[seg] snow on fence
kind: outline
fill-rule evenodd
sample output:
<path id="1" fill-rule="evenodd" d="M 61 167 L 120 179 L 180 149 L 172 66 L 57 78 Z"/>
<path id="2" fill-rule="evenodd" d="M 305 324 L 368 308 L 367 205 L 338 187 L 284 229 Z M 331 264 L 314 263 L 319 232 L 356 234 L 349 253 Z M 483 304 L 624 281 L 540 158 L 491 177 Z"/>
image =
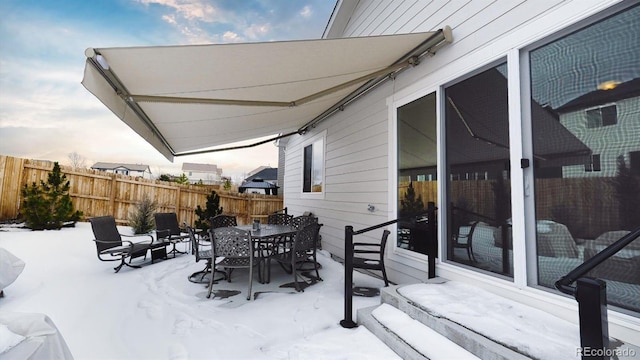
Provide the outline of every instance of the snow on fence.
<path id="1" fill-rule="evenodd" d="M 176 212 L 181 223 L 185 221 L 192 225 L 197 217 L 194 212 L 198 205 L 205 208 L 207 196 L 214 190 L 220 197 L 220 204 L 225 214 L 236 215 L 240 224 L 249 224 L 254 218 L 266 221 L 267 215 L 284 207 L 282 195 L 277 196 L 258 194 L 241 194 L 236 192 L 221 190 L 219 185 L 183 185 L 175 183 L 140 178 L 87 169 L 74 168 L 61 165 L 61 169 L 70 182 L 70 193 L 75 209 L 84 212 L 84 218 L 108 215 L 114 216 L 119 224 L 126 224 L 128 215 L 146 195 L 158 204 L 157 212 Z M 53 168 L 53 162 L 18 158 L 0 155 L 0 220 L 9 220 L 18 218 L 21 190 L 25 185 L 34 182 L 46 181 L 48 174 Z"/>

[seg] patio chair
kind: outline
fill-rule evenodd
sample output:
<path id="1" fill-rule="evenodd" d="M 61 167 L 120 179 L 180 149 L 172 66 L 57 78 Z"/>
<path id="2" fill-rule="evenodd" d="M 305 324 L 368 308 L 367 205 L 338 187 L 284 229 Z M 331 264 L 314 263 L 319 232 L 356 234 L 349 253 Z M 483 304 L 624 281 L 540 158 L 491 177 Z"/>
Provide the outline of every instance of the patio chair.
<path id="1" fill-rule="evenodd" d="M 466 249 L 469 261 L 476 262 L 476 260 L 473 254 L 472 242 L 475 229 L 479 222 L 475 221 L 470 224 L 469 231 L 466 233 L 461 233 L 461 228 L 465 226 L 456 222 L 454 217 L 452 232 L 452 244 L 453 248 L 461 248 Z"/>
<path id="2" fill-rule="evenodd" d="M 314 264 L 314 268 L 317 280 L 321 280 L 318 270 L 318 265 L 316 257 L 316 241 L 321 225 L 317 223 L 312 223 L 300 229 L 299 229 L 294 237 L 291 248 L 282 252 L 273 255 L 272 259 L 280 263 L 285 267 L 290 269 L 293 274 L 296 291 L 304 291 L 304 287 L 310 285 L 306 281 L 302 280 L 305 284 L 303 288 L 298 281 L 298 265 L 310 261 Z"/>
<path id="3" fill-rule="evenodd" d="M 302 228 L 312 223 L 318 223 L 318 218 L 314 216 L 310 215 L 303 215 L 299 216 L 296 216 L 291 219 L 289 224 L 294 227 L 298 229 Z"/>
<path id="4" fill-rule="evenodd" d="M 384 263 L 384 256 L 388 237 L 390 233 L 388 230 L 384 230 L 382 236 L 380 243 L 365 243 L 359 242 L 353 243 L 353 268 L 381 271 L 386 288 L 389 284 Z M 365 254 L 376 255 L 376 258 L 365 257 L 359 256 Z"/>
<path id="5" fill-rule="evenodd" d="M 269 214 L 267 220 L 267 224 L 282 225 L 289 225 L 292 219 L 293 219 L 293 215 L 285 214 L 287 213 L 271 213 L 273 214 Z"/>
<path id="6" fill-rule="evenodd" d="M 194 282 L 203 282 L 204 277 L 209 273 L 210 273 L 212 261 L 212 251 L 210 245 L 201 244 L 199 235 L 197 235 L 193 229 L 185 223 L 185 227 L 190 238 L 192 246 L 193 251 L 196 259 L 196 263 L 202 260 L 206 260 L 206 265 L 204 269 L 200 271 L 195 272 L 189 276 L 189 281 Z M 195 279 L 199 277 L 199 281 Z M 208 249 L 205 248 L 209 247 Z"/>
<path id="7" fill-rule="evenodd" d="M 232 227 L 237 226 L 237 221 L 235 216 L 229 215 L 225 215 L 221 214 L 215 216 L 210 219 L 210 224 L 212 229 L 223 227 Z"/>
<path id="8" fill-rule="evenodd" d="M 219 228 L 212 228 L 209 230 L 211 235 L 213 252 L 211 257 L 215 260 L 215 264 L 211 268 L 211 274 L 207 298 L 210 298 L 213 288 L 215 268 L 219 267 L 225 269 L 227 276 L 227 280 L 231 283 L 231 273 L 234 269 L 241 268 L 248 268 L 249 272 L 249 282 L 247 300 L 251 300 L 251 294 L 253 278 L 253 267 L 257 265 L 254 261 L 254 250 L 250 232 L 233 227 L 221 227 Z"/>
<path id="9" fill-rule="evenodd" d="M 95 239 L 93 240 L 96 245 L 97 255 L 100 261 L 121 261 L 114 269 L 117 274 L 124 265 L 134 268 L 140 268 L 140 266 L 131 264 L 131 260 L 135 258 L 142 257 L 146 260 L 147 251 L 151 249 L 152 255 L 152 263 L 159 258 L 166 258 L 166 243 L 158 242 L 154 242 L 152 235 L 127 236 L 119 233 L 113 216 L 92 217 L 90 221 Z M 141 242 L 135 242 L 127 240 L 122 240 L 122 235 L 133 238 L 148 237 L 147 241 Z M 128 258 L 129 262 L 125 262 Z"/>
<path id="10" fill-rule="evenodd" d="M 295 217 L 291 219 L 290 225 L 297 229 L 301 229 L 311 224 L 318 224 L 318 218 L 309 212 L 305 212 L 303 215 Z M 316 250 L 321 248 L 321 236 L 318 232 L 316 235 Z M 299 265 L 297 269 L 309 270 L 311 269 L 308 267 L 304 267 L 304 269 L 302 267 L 305 263 L 307 264 L 312 263 L 311 256 L 307 261 Z M 314 262 L 313 263 L 314 268 L 316 265 L 321 269 L 321 265 Z M 289 268 L 284 268 L 287 273 L 291 273 Z M 288 246 L 287 242 L 283 243 Z M 320 223 L 320 228 L 322 225 Z"/>
<path id="11" fill-rule="evenodd" d="M 177 244 L 183 242 L 189 242 L 189 235 L 181 230 L 178 223 L 177 214 L 172 212 L 173 213 L 155 213 L 154 216 L 156 228 L 156 236 L 158 240 L 161 240 L 172 244 L 172 250 L 168 253 L 173 255 L 174 258 L 178 254 L 184 254 L 187 252 L 179 251 L 176 247 Z"/>

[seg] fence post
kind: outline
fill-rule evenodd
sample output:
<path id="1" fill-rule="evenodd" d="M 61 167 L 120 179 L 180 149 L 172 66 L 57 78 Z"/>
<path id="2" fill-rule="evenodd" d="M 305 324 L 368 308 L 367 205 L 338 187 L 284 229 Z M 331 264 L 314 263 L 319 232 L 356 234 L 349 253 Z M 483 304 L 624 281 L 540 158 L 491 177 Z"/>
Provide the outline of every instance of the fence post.
<path id="1" fill-rule="evenodd" d="M 576 290 L 575 297 L 579 306 L 579 316 L 582 359 L 608 359 L 610 356 L 605 356 L 610 347 L 608 329 L 606 289 L 606 283 L 600 279 L 586 278 L 579 278 L 576 282 Z"/>
<path id="2" fill-rule="evenodd" d="M 111 190 L 109 202 L 110 212 L 109 216 L 110 215 L 116 218 L 116 208 L 115 203 L 116 203 L 117 181 L 117 173 L 116 175 L 115 173 L 110 175 L 111 179 Z M 103 214 L 106 215 L 108 214 Z"/>
<path id="3" fill-rule="evenodd" d="M 345 261 L 344 268 L 345 266 L 344 295 L 344 319 L 340 321 L 340 325 L 344 328 L 354 328 L 358 326 L 353 320 L 352 312 L 353 280 L 353 226 L 345 226 Z"/>

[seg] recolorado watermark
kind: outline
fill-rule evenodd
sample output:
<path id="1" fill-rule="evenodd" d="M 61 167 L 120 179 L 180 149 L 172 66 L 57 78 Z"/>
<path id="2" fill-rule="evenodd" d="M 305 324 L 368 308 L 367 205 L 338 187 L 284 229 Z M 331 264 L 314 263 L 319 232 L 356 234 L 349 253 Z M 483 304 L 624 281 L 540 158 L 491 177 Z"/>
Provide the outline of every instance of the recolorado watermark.
<path id="1" fill-rule="evenodd" d="M 636 350 L 631 348 L 615 348 L 613 349 L 603 348 L 579 347 L 575 349 L 578 356 L 593 357 L 636 357 Z"/>

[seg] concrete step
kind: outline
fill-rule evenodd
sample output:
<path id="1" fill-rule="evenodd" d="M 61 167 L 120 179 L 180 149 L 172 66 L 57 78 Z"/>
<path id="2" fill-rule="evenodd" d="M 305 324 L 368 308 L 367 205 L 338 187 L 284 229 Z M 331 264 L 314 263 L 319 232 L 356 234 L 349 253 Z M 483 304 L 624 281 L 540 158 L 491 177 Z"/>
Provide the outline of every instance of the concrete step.
<path id="1" fill-rule="evenodd" d="M 579 348 L 579 326 L 543 311 L 488 292 L 468 284 L 450 282 L 445 279 L 433 279 L 423 284 L 397 285 L 381 288 L 381 305 L 358 310 L 357 316 L 358 322 L 367 328 L 404 359 L 435 359 L 444 354 L 444 358 L 466 358 L 471 354 L 480 359 L 499 360 L 544 359 L 580 359 Z M 615 350 L 621 353 L 620 359 L 634 358 L 640 351 L 637 346 L 624 343 L 612 338 L 611 343 Z M 458 352 L 455 347 L 463 348 L 466 352 Z M 449 341 L 457 346 L 450 348 Z M 439 350 L 435 353 L 431 351 L 434 347 Z M 626 350 L 631 357 L 624 355 Z"/>
<path id="2" fill-rule="evenodd" d="M 428 359 L 432 360 L 447 359 L 480 359 L 450 340 L 421 323 L 413 319 L 393 306 L 386 304 L 376 306 L 362 309 L 358 311 L 358 317 L 363 325 L 403 359 Z"/>
<path id="3" fill-rule="evenodd" d="M 433 315 L 430 311 L 419 304 L 411 301 L 398 293 L 398 288 L 403 285 L 396 285 L 381 289 L 381 302 L 397 309 L 411 318 L 470 353 L 479 358 L 489 360 L 513 360 L 530 359 L 533 358 L 517 350 L 511 348 L 454 321 L 440 316 Z M 372 315 L 378 307 L 359 309 L 357 316 L 358 322 L 374 333 L 392 349 L 404 359 L 430 359 L 429 355 L 424 351 L 420 351 L 421 347 L 413 344 L 405 338 L 406 336 L 395 331 L 389 326 Z M 423 335 L 421 343 L 428 346 L 430 342 L 439 341 L 430 336 Z"/>

